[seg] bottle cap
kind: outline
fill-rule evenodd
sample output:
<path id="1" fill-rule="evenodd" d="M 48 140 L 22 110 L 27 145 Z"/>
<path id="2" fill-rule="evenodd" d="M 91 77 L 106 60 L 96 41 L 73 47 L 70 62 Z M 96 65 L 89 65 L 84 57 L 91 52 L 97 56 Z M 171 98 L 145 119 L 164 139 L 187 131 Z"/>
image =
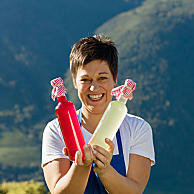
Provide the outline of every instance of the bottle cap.
<path id="1" fill-rule="evenodd" d="M 63 81 L 61 77 L 58 77 L 58 78 L 51 80 L 50 83 L 53 87 L 51 94 L 52 100 L 53 98 L 54 102 L 56 97 L 65 96 L 66 90 L 63 84 Z"/>
<path id="2" fill-rule="evenodd" d="M 128 100 L 132 100 L 133 96 L 133 91 L 135 90 L 136 84 L 135 82 L 130 79 L 126 79 L 125 82 L 125 84 L 120 86 L 113 89 L 112 88 L 111 95 L 116 97 L 117 100 L 121 94 L 124 98 L 130 99 Z"/>

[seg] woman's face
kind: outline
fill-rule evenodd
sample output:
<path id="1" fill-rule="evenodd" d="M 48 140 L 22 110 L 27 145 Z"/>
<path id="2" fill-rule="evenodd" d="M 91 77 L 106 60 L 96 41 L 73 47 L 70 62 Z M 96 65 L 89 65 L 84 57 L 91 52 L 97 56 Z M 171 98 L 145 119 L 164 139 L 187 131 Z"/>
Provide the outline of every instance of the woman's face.
<path id="1" fill-rule="evenodd" d="M 94 60 L 89 63 L 84 66 L 85 67 L 80 67 L 77 72 L 76 78 L 74 79 L 73 80 L 75 88 L 78 90 L 78 95 L 82 103 L 82 107 L 83 109 L 95 114 L 103 114 L 110 101 L 112 100 L 111 91 L 116 83 L 115 82 L 111 73 L 108 65 L 106 61 L 98 60 Z"/>

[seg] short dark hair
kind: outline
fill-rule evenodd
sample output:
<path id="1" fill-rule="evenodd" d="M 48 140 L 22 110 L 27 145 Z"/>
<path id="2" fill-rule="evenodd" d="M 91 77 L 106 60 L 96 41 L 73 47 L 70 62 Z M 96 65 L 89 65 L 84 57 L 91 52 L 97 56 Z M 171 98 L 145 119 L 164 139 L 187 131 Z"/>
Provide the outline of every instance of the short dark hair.
<path id="1" fill-rule="evenodd" d="M 111 41 L 109 37 L 102 35 L 96 35 L 92 36 L 86 37 L 82 39 L 74 44 L 70 54 L 70 69 L 73 76 L 75 79 L 77 72 L 78 68 L 83 66 L 94 60 L 99 60 L 106 61 L 108 64 L 113 77 L 113 79 L 116 83 L 117 78 L 118 68 L 118 52 L 115 46 L 115 43 Z"/>

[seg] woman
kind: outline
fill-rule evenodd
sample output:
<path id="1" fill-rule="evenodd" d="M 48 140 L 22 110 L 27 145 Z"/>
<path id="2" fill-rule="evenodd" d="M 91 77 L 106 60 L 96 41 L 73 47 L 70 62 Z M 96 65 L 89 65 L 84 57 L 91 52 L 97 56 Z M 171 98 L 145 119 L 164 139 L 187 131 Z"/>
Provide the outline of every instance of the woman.
<path id="1" fill-rule="evenodd" d="M 104 139 L 108 146 L 108 151 L 99 146 L 91 147 L 88 143 L 109 103 L 112 99 L 111 92 L 117 81 L 118 63 L 118 59 L 117 50 L 112 42 L 106 37 L 98 35 L 93 37 L 87 37 L 77 42 L 73 47 L 70 56 L 70 65 L 74 86 L 77 90 L 83 107 L 79 110 L 79 120 L 86 143 L 84 147 L 85 160 L 83 161 L 79 150 L 76 154 L 75 162 L 71 163 L 68 158 L 64 143 L 61 136 L 59 124 L 57 118 L 49 122 L 45 129 L 43 134 L 42 155 L 42 165 L 46 182 L 50 191 L 55 194 L 70 193 L 86 193 L 90 194 L 95 193 L 142 193 L 144 190 L 149 178 L 151 165 L 155 163 L 153 142 L 151 126 L 141 118 L 128 114 L 121 125 L 113 141 L 109 139 Z"/>

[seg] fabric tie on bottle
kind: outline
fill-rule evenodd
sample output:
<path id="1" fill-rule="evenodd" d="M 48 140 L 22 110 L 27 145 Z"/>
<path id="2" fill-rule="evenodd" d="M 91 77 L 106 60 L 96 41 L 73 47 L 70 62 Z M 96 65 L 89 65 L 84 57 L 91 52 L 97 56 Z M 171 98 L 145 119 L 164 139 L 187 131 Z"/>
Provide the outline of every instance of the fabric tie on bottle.
<path id="1" fill-rule="evenodd" d="M 123 97 L 128 98 L 126 99 L 132 100 L 133 96 L 133 91 L 135 90 L 136 84 L 135 82 L 130 79 L 126 79 L 125 82 L 125 84 L 120 86 L 113 89 L 112 88 L 111 95 L 116 97 L 117 100 L 122 93 Z"/>
<path id="2" fill-rule="evenodd" d="M 66 90 L 63 84 L 63 81 L 61 77 L 58 77 L 58 78 L 51 80 L 50 83 L 53 87 L 51 95 L 53 100 L 55 101 L 55 98 L 58 97 L 59 97 L 65 94 L 66 92 Z"/>

